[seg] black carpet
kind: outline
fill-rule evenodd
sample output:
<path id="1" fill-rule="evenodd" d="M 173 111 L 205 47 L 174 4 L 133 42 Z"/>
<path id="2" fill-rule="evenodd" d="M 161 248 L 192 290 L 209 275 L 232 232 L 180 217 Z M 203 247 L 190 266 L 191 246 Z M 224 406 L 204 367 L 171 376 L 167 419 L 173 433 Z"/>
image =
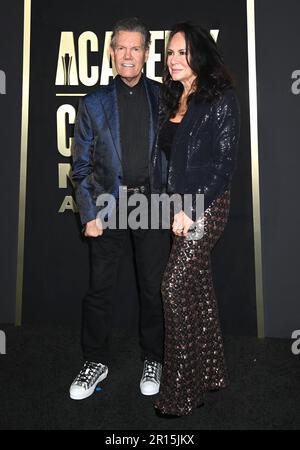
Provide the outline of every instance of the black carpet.
<path id="1" fill-rule="evenodd" d="M 25 326 L 18 328 L 11 326 L 0 326 L 7 336 L 7 355 L 0 355 L 0 429 L 5 430 L 28 429 L 43 430 L 193 430 L 300 429 L 300 356 L 293 355 L 290 340 L 278 339 L 268 339 L 260 340 L 249 337 L 225 337 L 225 349 L 231 385 L 225 390 L 207 394 L 205 406 L 197 410 L 190 416 L 171 420 L 155 417 L 152 406 L 153 398 L 142 396 L 139 391 L 139 385 L 142 369 L 137 338 L 124 335 L 115 335 L 112 344 L 112 360 L 110 365 L 108 378 L 100 385 L 103 389 L 84 401 L 74 401 L 69 398 L 68 392 L 69 386 L 81 367 L 81 357 L 78 331 L 61 327 L 33 327 Z"/>

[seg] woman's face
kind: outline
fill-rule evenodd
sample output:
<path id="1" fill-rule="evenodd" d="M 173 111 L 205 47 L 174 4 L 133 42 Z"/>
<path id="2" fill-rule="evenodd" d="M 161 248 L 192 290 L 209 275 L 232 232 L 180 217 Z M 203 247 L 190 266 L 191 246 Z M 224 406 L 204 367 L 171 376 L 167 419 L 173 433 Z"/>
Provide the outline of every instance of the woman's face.
<path id="1" fill-rule="evenodd" d="M 167 53 L 167 64 L 171 77 L 175 81 L 179 81 L 183 84 L 191 85 L 194 80 L 196 76 L 188 64 L 189 59 L 188 50 L 186 47 L 185 35 L 181 32 L 177 32 L 171 39 L 168 46 Z"/>

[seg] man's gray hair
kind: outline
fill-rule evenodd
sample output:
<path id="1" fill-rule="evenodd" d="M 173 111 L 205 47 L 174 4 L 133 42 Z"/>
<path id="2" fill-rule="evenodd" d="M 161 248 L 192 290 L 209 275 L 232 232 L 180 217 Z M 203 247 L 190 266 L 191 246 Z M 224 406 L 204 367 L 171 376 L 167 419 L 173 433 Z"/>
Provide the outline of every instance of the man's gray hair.
<path id="1" fill-rule="evenodd" d="M 117 33 L 121 31 L 125 31 L 138 32 L 142 34 L 144 41 L 144 47 L 146 50 L 149 49 L 151 42 L 151 35 L 149 31 L 143 22 L 137 17 L 128 18 L 118 21 L 115 25 L 113 29 L 110 47 L 114 48 L 116 44 L 116 37 Z"/>

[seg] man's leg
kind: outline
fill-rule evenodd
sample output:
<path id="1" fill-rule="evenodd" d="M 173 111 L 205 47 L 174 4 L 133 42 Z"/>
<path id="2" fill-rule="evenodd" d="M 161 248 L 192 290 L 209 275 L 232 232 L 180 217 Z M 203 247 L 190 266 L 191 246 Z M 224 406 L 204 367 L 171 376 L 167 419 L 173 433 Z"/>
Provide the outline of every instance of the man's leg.
<path id="1" fill-rule="evenodd" d="M 125 230 L 113 230 L 105 229 L 101 237 L 93 238 L 89 238 L 90 254 L 90 287 L 83 301 L 82 316 L 82 345 L 85 362 L 83 367 L 71 385 L 70 390 L 70 397 L 75 400 L 82 400 L 92 395 L 98 383 L 106 378 L 108 372 L 109 342 L 111 327 L 111 309 L 119 260 L 123 249 L 123 244 L 129 233 Z"/>
<path id="2" fill-rule="evenodd" d="M 163 344 L 164 338 L 163 311 L 161 295 L 161 283 L 163 274 L 169 257 L 170 247 L 170 234 L 169 230 L 134 230 L 133 234 L 140 292 L 140 342 L 142 354 L 142 358 L 162 363 L 163 359 Z"/>
<path id="3" fill-rule="evenodd" d="M 91 271 L 90 276 L 90 287 L 83 301 L 82 316 L 82 347 L 85 360 L 99 362 L 107 365 L 109 356 L 109 342 L 111 327 L 111 310 L 113 297 L 115 290 L 118 265 L 123 250 L 123 246 L 128 232 L 125 230 L 114 230 L 106 229 L 101 237 L 95 238 L 89 238 Z"/>

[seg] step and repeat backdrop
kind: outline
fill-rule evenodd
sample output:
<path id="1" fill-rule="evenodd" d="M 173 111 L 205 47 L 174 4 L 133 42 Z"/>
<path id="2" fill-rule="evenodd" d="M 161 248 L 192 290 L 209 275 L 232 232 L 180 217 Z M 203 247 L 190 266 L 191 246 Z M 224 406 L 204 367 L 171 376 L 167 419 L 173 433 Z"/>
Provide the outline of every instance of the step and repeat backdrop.
<path id="1" fill-rule="evenodd" d="M 257 47 L 259 132 L 259 144 L 261 183 L 263 272 L 266 336 L 291 337 L 294 331 L 300 330 L 300 309 L 299 294 L 300 288 L 299 265 L 300 243 L 299 235 L 300 223 L 300 210 L 298 206 L 300 154 L 299 148 L 300 136 L 299 118 L 300 114 L 300 68 L 299 47 L 300 35 L 299 30 L 300 2 L 296 0 L 266 0 L 256 2 Z"/>
<path id="2" fill-rule="evenodd" d="M 187 3 L 176 4 L 168 0 L 164 2 L 153 0 L 147 4 L 134 0 L 127 2 L 112 0 L 106 3 L 95 0 L 53 0 L 48 3 L 31 0 L 30 81 L 27 168 L 25 244 L 22 323 L 43 323 L 80 324 L 81 300 L 88 286 L 89 276 L 88 244 L 80 237 L 80 226 L 73 186 L 69 177 L 74 126 L 79 99 L 102 84 L 107 84 L 114 74 L 108 54 L 111 32 L 114 23 L 121 18 L 137 16 L 143 19 L 151 31 L 152 41 L 149 60 L 144 70 L 148 77 L 160 81 L 165 57 L 165 40 L 167 31 L 174 22 L 190 20 L 211 30 L 221 49 L 226 62 L 234 75 L 241 106 L 242 127 L 237 169 L 233 183 L 231 217 L 225 233 L 214 252 L 213 259 L 216 288 L 224 332 L 232 334 L 256 334 L 254 254 L 251 182 L 251 152 L 250 147 L 246 1 L 236 0 L 191 0 Z M 129 243 L 120 264 L 119 278 L 116 288 L 114 310 L 114 325 L 119 328 L 130 328 L 134 330 L 138 323 L 138 294 L 135 281 L 135 270 Z"/>
<path id="3" fill-rule="evenodd" d="M 22 52 L 23 30 L 23 2 L 10 1 L 9 3 L 1 2 L 0 7 L 0 137 L 1 161 L 0 194 L 1 213 L 0 228 L 0 284 L 1 288 L 0 301 L 0 323 L 14 323 L 15 317 L 17 243 L 18 229 L 19 174 L 20 154 L 21 118 L 22 82 Z"/>

